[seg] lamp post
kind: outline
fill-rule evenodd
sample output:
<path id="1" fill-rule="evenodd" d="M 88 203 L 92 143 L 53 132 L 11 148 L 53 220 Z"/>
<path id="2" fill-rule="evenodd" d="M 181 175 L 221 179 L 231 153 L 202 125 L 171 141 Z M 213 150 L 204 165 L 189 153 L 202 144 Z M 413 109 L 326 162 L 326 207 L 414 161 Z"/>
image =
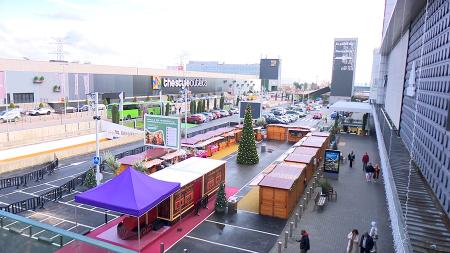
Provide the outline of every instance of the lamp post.
<path id="1" fill-rule="evenodd" d="M 98 109 L 98 103 L 99 93 L 97 92 L 96 92 L 88 94 L 93 102 L 94 107 L 95 105 L 95 116 L 93 116 L 94 121 L 95 119 L 96 131 L 95 135 L 96 143 L 96 157 L 98 158 L 100 157 L 99 150 L 99 120 L 102 118 L 99 116 Z M 95 175 L 97 186 L 100 185 L 102 178 L 103 180 L 103 176 L 100 172 L 100 161 L 99 161 L 95 163 L 96 167 L 96 175 Z"/>

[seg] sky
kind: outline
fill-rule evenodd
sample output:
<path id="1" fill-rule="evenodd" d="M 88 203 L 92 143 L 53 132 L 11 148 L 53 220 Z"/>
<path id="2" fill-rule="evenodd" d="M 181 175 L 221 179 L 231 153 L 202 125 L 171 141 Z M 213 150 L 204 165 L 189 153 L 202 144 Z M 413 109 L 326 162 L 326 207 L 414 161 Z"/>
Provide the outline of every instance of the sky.
<path id="1" fill-rule="evenodd" d="M 190 60 L 197 61 L 216 61 L 228 63 L 259 63 L 260 57 L 281 58 L 282 78 L 286 81 L 331 81 L 333 42 L 335 38 L 358 38 L 358 46 L 355 83 L 369 83 L 371 71 L 373 49 L 380 45 L 384 4 L 384 0 L 286 0 L 282 1 L 244 0 L 209 1 L 205 0 L 80 0 L 76 1 L 64 0 L 0 0 L 0 58 L 41 60 L 46 61 L 57 58 L 51 53 L 56 51 L 55 38 L 64 38 L 67 43 L 64 47 L 65 59 L 69 61 L 89 62 L 93 64 L 163 68 L 179 64 L 182 57 L 185 63 Z"/>

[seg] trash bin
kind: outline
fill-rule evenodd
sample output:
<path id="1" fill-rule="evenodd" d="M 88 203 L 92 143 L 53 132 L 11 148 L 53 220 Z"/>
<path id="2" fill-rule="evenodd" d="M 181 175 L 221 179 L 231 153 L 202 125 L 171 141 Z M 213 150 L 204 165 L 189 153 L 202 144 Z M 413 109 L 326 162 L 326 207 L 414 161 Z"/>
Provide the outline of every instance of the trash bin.
<path id="1" fill-rule="evenodd" d="M 266 143 L 263 142 L 261 145 L 261 150 L 262 154 L 264 152 L 266 152 Z"/>
<path id="2" fill-rule="evenodd" d="M 229 199 L 228 203 L 227 207 L 228 205 L 228 214 L 233 214 L 237 213 L 237 201 L 236 197 L 233 197 Z"/>

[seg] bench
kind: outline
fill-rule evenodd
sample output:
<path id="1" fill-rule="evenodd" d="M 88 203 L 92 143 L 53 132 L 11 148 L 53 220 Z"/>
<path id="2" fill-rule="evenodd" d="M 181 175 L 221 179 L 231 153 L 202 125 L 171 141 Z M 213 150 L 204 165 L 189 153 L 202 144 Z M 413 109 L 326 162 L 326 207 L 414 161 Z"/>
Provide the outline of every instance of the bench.
<path id="1" fill-rule="evenodd" d="M 332 187 L 328 192 L 327 194 L 328 200 L 337 200 L 337 193 Z"/>
<path id="2" fill-rule="evenodd" d="M 321 208 L 323 208 L 326 204 L 327 199 L 325 195 L 324 197 L 319 191 L 316 195 L 314 203 L 315 203 L 314 208 L 315 209 L 316 207 Z"/>

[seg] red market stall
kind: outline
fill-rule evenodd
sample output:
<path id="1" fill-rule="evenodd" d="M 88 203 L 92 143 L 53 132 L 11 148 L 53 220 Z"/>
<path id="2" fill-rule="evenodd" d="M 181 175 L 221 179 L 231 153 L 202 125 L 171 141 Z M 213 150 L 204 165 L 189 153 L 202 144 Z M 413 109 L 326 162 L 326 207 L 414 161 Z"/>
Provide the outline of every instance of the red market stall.
<path id="1" fill-rule="evenodd" d="M 180 182 L 181 189 L 175 193 L 168 199 L 161 203 L 158 209 L 158 218 L 165 220 L 168 224 L 172 224 L 178 221 L 179 218 L 193 209 L 194 205 L 204 198 L 208 198 L 217 191 L 220 185 L 225 182 L 225 161 L 196 157 L 192 157 L 167 168 L 151 174 L 150 177 L 165 181 Z"/>
<path id="2" fill-rule="evenodd" d="M 159 158 L 171 152 L 167 149 L 159 148 L 154 148 L 145 151 L 141 153 L 134 155 L 127 156 L 120 159 L 118 161 L 121 165 L 116 174 L 120 174 L 123 171 L 137 162 L 142 161 L 144 162 L 149 161 L 153 159 Z M 150 168 L 150 170 L 148 171 L 156 169 L 156 167 L 155 168 Z M 155 167 L 157 164 L 158 163 L 155 163 Z"/>

